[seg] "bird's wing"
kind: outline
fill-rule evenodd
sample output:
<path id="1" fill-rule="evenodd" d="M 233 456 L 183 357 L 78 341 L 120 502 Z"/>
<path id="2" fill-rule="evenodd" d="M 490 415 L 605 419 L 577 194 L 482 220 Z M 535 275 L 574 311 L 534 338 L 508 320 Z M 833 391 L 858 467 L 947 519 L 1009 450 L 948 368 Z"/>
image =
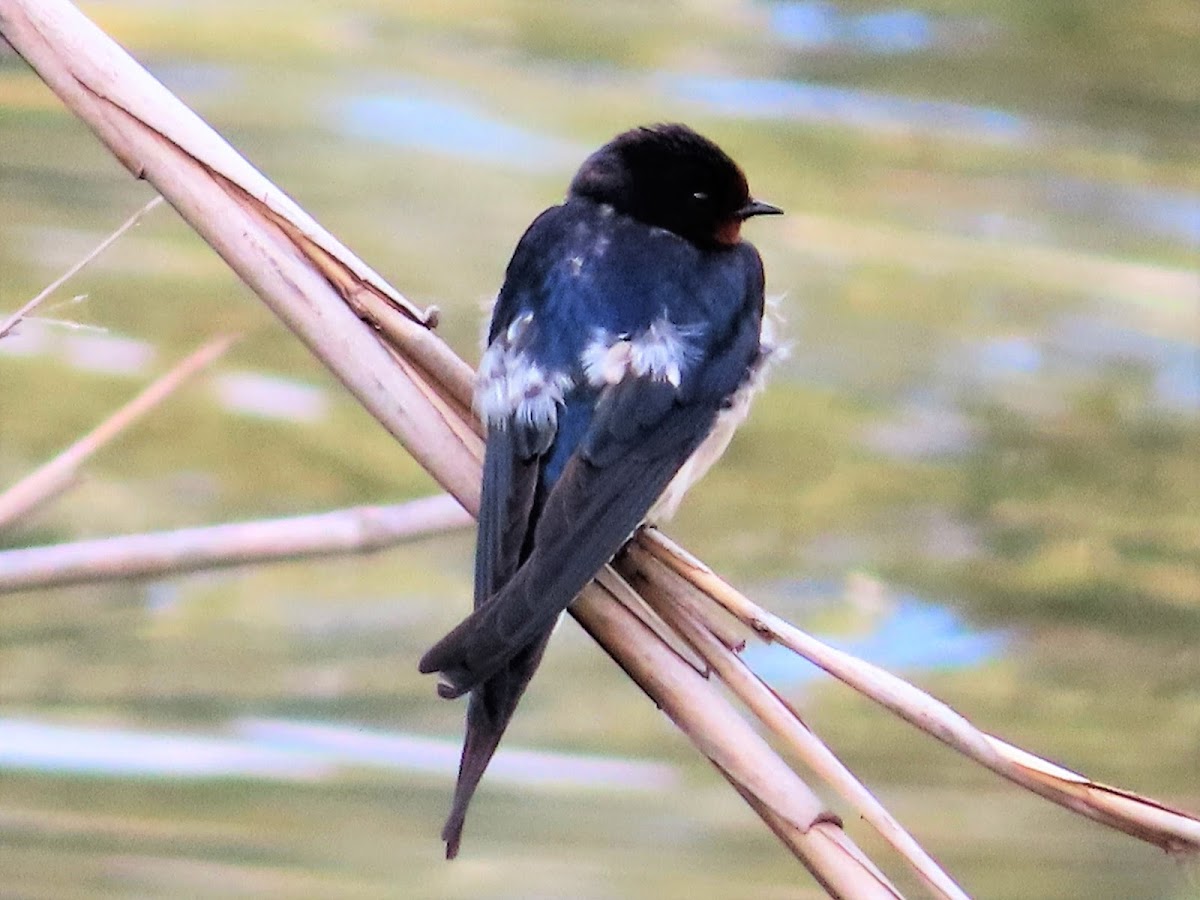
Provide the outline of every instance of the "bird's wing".
<path id="1" fill-rule="evenodd" d="M 499 591 L 517 571 L 532 519 L 539 471 L 543 456 L 553 438 L 553 428 L 545 428 L 541 436 L 516 424 L 504 428 L 490 426 L 486 445 L 476 545 L 474 604 L 477 609 Z"/>
<path id="2" fill-rule="evenodd" d="M 451 809 L 442 831 L 442 838 L 446 843 L 446 858 L 451 859 L 457 855 L 467 811 L 474 793 L 502 738 L 520 700 L 540 661 L 552 631 L 552 626 L 509 660 L 487 679 L 475 686 L 468 703 L 466 729 L 459 770 Z"/>
<path id="3" fill-rule="evenodd" d="M 674 475 L 707 435 L 721 407 L 744 380 L 758 354 L 762 296 L 747 298 L 743 314 L 731 317 L 729 329 L 709 340 L 683 377 L 668 378 L 629 372 L 618 382 L 603 389 L 589 428 L 549 493 L 539 513 L 528 556 L 502 589 L 426 653 L 420 664 L 421 672 L 442 672 L 442 696 L 460 696 L 485 681 L 546 632 L 584 586 L 632 534 Z"/>
<path id="4" fill-rule="evenodd" d="M 493 599 L 518 569 L 531 525 L 541 459 L 553 436 L 552 430 L 509 422 L 505 428 L 491 426 L 486 449 L 475 564 L 475 606 L 477 610 Z M 526 688 L 538 666 L 552 629 L 548 627 L 543 635 L 503 664 L 473 691 L 468 704 L 466 732 L 451 811 L 442 832 L 448 859 L 457 855 L 468 806 Z"/>
<path id="5" fill-rule="evenodd" d="M 545 277 L 538 269 L 538 235 L 557 212 L 553 209 L 533 224 L 516 249 L 489 328 L 489 345 L 481 362 L 476 401 L 488 424 L 476 545 L 474 603 L 477 610 L 496 597 L 517 571 L 527 549 L 536 515 L 537 490 L 546 455 L 559 433 L 557 411 L 548 416 L 544 403 L 537 414 L 524 415 L 508 407 L 536 381 L 529 364 L 537 329 L 530 310 L 543 304 L 539 288 Z M 447 859 L 457 856 L 468 807 L 475 791 L 539 662 L 553 628 L 546 630 L 473 690 L 467 708 L 466 730 L 452 807 L 442 831 Z M 551 391 L 545 399 L 554 407 L 559 399 L 553 385 L 541 385 Z"/>
<path id="6" fill-rule="evenodd" d="M 555 219 L 562 214 L 560 207 L 545 212 L 532 224 L 517 247 L 495 306 L 489 329 L 489 342 L 480 364 L 476 386 L 476 405 L 488 427 L 477 537 L 474 602 L 477 608 L 498 592 L 517 570 L 535 513 L 534 503 L 541 467 L 558 434 L 558 414 L 567 386 L 565 370 L 551 371 L 539 358 L 539 345 L 545 338 L 539 313 L 547 305 L 546 244 L 556 234 Z"/>

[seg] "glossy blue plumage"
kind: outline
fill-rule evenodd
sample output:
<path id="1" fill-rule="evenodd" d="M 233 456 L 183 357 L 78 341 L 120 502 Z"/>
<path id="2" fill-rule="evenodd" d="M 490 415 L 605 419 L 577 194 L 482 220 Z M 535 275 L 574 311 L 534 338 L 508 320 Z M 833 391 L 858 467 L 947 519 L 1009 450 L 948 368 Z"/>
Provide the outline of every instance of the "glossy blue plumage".
<path id="1" fill-rule="evenodd" d="M 678 394 L 681 402 L 689 402 L 701 395 L 719 401 L 738 387 L 757 351 L 763 284 L 762 264 L 755 249 L 745 241 L 716 251 L 703 250 L 671 232 L 643 224 L 592 200 L 575 198 L 538 216 L 518 245 L 494 310 L 489 341 L 523 313 L 533 313 L 533 335 L 528 354 L 545 368 L 568 371 L 581 380 L 580 357 L 598 328 L 619 336 L 642 332 L 662 317 L 694 334 L 695 362 L 685 369 Z M 587 430 L 599 392 L 583 383 L 567 396 L 564 413 L 560 414 L 558 435 L 543 474 L 543 489 L 550 488 Z M 748 326 L 752 334 L 734 335 L 738 323 Z"/>
<path id="2" fill-rule="evenodd" d="M 544 212 L 532 223 L 515 250 L 495 306 L 478 380 L 477 403 L 488 427 L 476 560 L 475 611 L 422 657 L 420 671 L 441 673 L 440 694 L 450 698 L 470 691 L 466 739 L 452 813 L 443 832 L 448 856 L 456 855 L 468 803 L 540 658 L 557 617 L 630 536 L 675 476 L 713 430 L 718 417 L 760 364 L 764 283 L 758 251 L 737 236 L 742 219 L 778 209 L 751 200 L 743 174 L 719 148 L 682 126 L 661 126 L 624 133 L 587 160 L 574 179 L 567 201 Z"/>

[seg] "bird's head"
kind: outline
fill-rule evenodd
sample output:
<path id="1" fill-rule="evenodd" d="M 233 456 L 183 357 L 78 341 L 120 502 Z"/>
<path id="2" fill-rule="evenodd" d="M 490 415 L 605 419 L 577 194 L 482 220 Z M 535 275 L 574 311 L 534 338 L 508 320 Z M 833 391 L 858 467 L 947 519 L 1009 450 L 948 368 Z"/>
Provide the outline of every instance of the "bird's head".
<path id="1" fill-rule="evenodd" d="M 731 158 L 714 143 L 682 124 L 664 124 L 638 128 L 622 133 L 590 156 L 583 164 L 572 181 L 569 194 L 609 204 L 619 211 L 647 224 L 664 228 L 699 246 L 732 245 L 740 240 L 740 226 L 745 219 L 758 215 L 782 213 L 781 209 L 752 198 L 744 173 Z"/>

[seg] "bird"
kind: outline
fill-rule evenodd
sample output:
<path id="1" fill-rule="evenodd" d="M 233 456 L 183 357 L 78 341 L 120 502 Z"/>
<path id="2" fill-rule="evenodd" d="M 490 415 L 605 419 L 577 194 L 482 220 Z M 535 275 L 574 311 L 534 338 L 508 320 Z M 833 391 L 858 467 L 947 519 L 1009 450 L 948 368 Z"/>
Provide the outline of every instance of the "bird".
<path id="1" fill-rule="evenodd" d="M 765 273 L 760 255 L 739 233 L 746 219 L 783 211 L 751 196 L 744 172 L 720 147 L 684 124 L 657 124 L 624 131 L 586 158 L 570 183 L 565 201 L 537 215 L 516 246 L 494 305 L 475 385 L 474 404 L 487 429 L 475 560 L 474 611 L 423 655 L 419 672 L 439 674 L 438 695 L 453 699 L 468 693 L 465 740 L 451 810 L 442 833 L 448 860 L 458 855 L 468 805 L 542 657 L 560 614 L 643 524 L 660 521 L 674 512 L 684 492 L 722 453 L 756 389 L 773 346 L 763 337 Z"/>

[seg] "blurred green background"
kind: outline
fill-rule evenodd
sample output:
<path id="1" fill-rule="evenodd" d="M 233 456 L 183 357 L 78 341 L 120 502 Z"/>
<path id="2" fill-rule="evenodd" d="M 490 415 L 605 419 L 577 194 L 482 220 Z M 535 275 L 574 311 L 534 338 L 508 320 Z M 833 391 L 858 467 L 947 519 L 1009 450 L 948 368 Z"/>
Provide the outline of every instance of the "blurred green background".
<path id="1" fill-rule="evenodd" d="M 790 215 L 751 224 L 793 350 L 723 462 L 692 495 L 670 533 L 765 605 L 930 689 L 986 729 L 1101 780 L 1200 810 L 1200 282 L 1195 271 L 1200 234 L 1200 7 L 1186 0 L 862 3 L 784 2 L 216 2 L 115 0 L 82 7 L 319 220 L 416 302 L 443 308 L 441 333 L 473 361 L 482 310 L 523 227 L 561 193 L 585 153 L 632 124 L 681 119 L 717 140 L 745 167 L 755 192 Z M 571 623 L 562 627 L 506 741 L 512 747 L 626 760 L 618 785 L 569 756 L 514 758 L 477 796 L 459 862 L 444 864 L 437 834 L 448 805 L 462 706 L 438 701 L 414 661 L 468 606 L 471 535 L 464 533 L 366 557 L 12 595 L 0 598 L 0 895 L 7 897 L 819 897 L 806 873 L 621 673 Z M 406 499 L 435 487 L 169 209 L 159 209 L 63 290 L 20 333 L 0 342 L 0 484 L 8 484 L 74 439 L 207 336 L 235 329 L 247 336 L 215 369 L 89 464 L 84 484 L 0 539 L 6 547 Z M 753 648 L 750 657 L 969 891 L 983 898 L 1193 897 L 1197 879 L 1152 848 L 1102 829 L 1004 783 L 782 655 Z M 0 314 L 30 298 L 149 197 L 11 52 L 0 51 Z M 907 889 L 912 879 L 851 814 L 849 831 Z"/>

